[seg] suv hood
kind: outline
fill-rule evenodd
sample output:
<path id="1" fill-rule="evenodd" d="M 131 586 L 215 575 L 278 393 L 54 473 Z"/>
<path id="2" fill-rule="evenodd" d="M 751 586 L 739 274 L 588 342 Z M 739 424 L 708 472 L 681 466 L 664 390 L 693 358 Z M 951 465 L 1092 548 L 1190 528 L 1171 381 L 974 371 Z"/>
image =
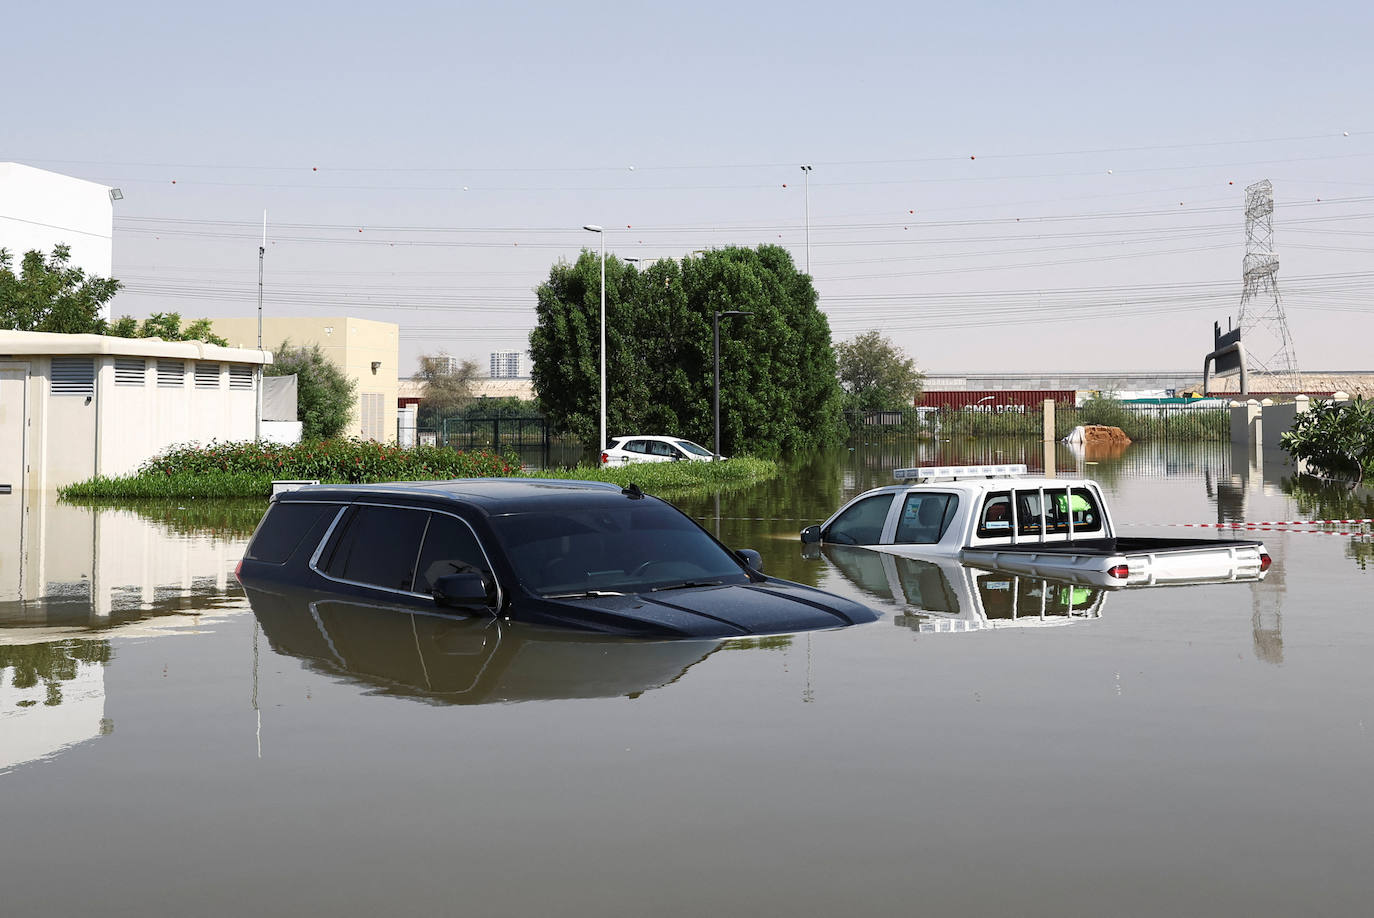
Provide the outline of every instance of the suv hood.
<path id="1" fill-rule="evenodd" d="M 596 631 L 649 636 L 731 637 L 816 630 L 875 621 L 878 615 L 868 607 L 818 590 L 785 581 L 769 579 L 764 582 L 670 589 L 649 593 L 536 600 L 527 615 L 517 606 L 514 617 Z"/>

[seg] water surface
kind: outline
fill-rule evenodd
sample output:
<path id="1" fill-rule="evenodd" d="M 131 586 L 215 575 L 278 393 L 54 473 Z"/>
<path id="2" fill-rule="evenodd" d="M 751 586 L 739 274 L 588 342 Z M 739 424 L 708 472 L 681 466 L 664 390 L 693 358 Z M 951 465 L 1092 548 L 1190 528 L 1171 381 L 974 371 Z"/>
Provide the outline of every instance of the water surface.
<path id="1" fill-rule="evenodd" d="M 240 512 L 93 510 L 32 501 L 18 552 L 0 555 L 0 860 L 6 914 L 221 914 L 780 914 L 1365 914 L 1373 890 L 1374 802 L 1367 785 L 1374 766 L 1374 604 L 1369 601 L 1368 536 L 1316 533 L 1311 526 L 1261 532 L 1276 561 L 1264 582 L 1147 590 L 1067 591 L 1054 583 L 827 550 L 805 556 L 796 534 L 899 466 L 934 460 L 1045 462 L 1039 443 L 868 445 L 827 455 L 748 491 L 680 501 L 729 545 L 760 549 L 769 571 L 861 599 L 882 613 L 879 623 L 837 631 L 740 642 L 628 643 L 337 603 L 253 611 L 230 574 L 249 532 Z M 1295 493 L 1283 470 L 1216 446 L 1136 446 L 1115 459 L 1052 454 L 1058 471 L 1101 479 L 1118 520 L 1146 534 L 1198 534 L 1171 524 L 1345 518 L 1370 505 L 1367 492 Z"/>

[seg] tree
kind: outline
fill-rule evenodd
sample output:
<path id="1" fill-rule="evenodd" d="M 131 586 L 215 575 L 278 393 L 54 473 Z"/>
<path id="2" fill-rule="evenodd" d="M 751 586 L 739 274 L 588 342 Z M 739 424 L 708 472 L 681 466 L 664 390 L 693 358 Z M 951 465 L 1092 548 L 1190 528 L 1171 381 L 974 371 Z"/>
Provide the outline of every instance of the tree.
<path id="1" fill-rule="evenodd" d="M 838 439 L 840 395 L 828 324 L 809 279 L 797 271 L 788 252 L 778 246 L 753 249 L 730 247 L 675 261 L 663 259 L 642 271 L 611 256 L 606 262 L 608 434 L 669 433 L 710 444 L 713 437 L 713 367 L 712 318 L 715 311 L 740 310 L 754 315 L 721 320 L 721 428 L 723 452 L 753 451 L 766 453 L 811 448 Z M 557 263 L 537 292 L 537 324 L 531 335 L 532 379 L 541 407 L 556 429 L 570 431 L 588 446 L 597 444 L 599 424 L 600 261 L 597 255 L 585 250 L 574 264 Z"/>
<path id="2" fill-rule="evenodd" d="M 463 408 L 474 399 L 473 389 L 479 370 L 478 364 L 472 360 L 455 361 L 445 353 L 440 352 L 436 355 L 422 355 L 419 359 L 420 365 L 412 380 L 423 382 L 420 405 L 417 414 L 418 425 L 422 428 L 438 430 L 445 419 L 458 416 Z"/>
<path id="3" fill-rule="evenodd" d="M 68 333 L 104 333 L 106 324 L 99 313 L 121 287 L 117 280 L 86 275 L 82 269 L 70 266 L 70 247 L 59 243 L 47 259 L 39 251 L 30 251 L 23 256 L 19 276 L 12 271 L 12 255 L 6 250 L 0 248 L 0 328 L 29 331 Z"/>
<path id="4" fill-rule="evenodd" d="M 140 323 L 132 317 L 124 316 L 109 325 L 105 333 L 112 336 L 131 338 L 158 338 L 165 341 L 200 341 L 227 347 L 227 340 L 213 333 L 212 324 L 208 318 L 199 319 L 182 328 L 180 313 L 167 313 L 154 313 Z"/>
<path id="5" fill-rule="evenodd" d="M 924 378 L 904 351 L 876 331 L 871 331 L 835 346 L 839 379 L 845 393 L 845 409 L 853 411 L 879 411 L 911 408 L 922 391 Z"/>
<path id="6" fill-rule="evenodd" d="M 122 286 L 118 280 L 89 276 L 81 269 L 70 266 L 70 247 L 59 243 L 46 260 L 40 251 L 30 251 L 23 257 L 20 276 L 13 273 L 11 254 L 0 248 L 0 328 L 18 330 L 78 334 L 101 334 L 129 338 L 157 337 L 169 341 L 200 341 L 225 346 L 228 341 L 214 334 L 209 319 L 201 318 L 182 328 L 179 313 L 155 313 L 141 323 L 127 315 L 110 324 L 100 316 L 101 311 Z"/>
<path id="7" fill-rule="evenodd" d="M 318 344 L 307 347 L 296 348 L 284 340 L 273 356 L 273 363 L 264 368 L 265 376 L 297 375 L 297 412 L 303 426 L 302 435 L 304 439 L 328 439 L 338 435 L 351 421 L 355 399 L 356 382 L 347 378 L 342 371 L 327 358 Z"/>

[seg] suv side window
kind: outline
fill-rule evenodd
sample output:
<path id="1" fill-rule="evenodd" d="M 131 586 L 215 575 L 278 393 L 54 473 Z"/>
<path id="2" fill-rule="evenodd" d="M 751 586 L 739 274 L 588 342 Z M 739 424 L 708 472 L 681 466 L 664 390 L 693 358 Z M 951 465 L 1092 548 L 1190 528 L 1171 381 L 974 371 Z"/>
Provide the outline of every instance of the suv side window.
<path id="1" fill-rule="evenodd" d="M 646 441 L 638 440 L 632 440 L 627 443 L 624 448 L 627 452 L 631 452 L 635 453 L 644 454 L 648 453 L 648 446 Z"/>
<path id="2" fill-rule="evenodd" d="M 885 521 L 893 500 L 893 494 L 879 494 L 864 499 L 847 508 L 823 533 L 823 540 L 831 543 L 864 545 L 879 543 Z"/>
<path id="3" fill-rule="evenodd" d="M 936 544 L 942 538 L 958 506 L 958 496 L 953 494 L 925 493 L 914 493 L 906 497 L 894 537 L 894 543 L 917 544 Z"/>
<path id="4" fill-rule="evenodd" d="M 245 555 L 248 559 L 277 564 L 285 563 L 311 531 L 317 532 L 311 544 L 312 549 L 319 540 L 320 523 L 327 518 L 331 521 L 340 509 L 339 505 L 309 502 L 274 502 L 270 506 L 248 546 Z"/>
<path id="5" fill-rule="evenodd" d="M 1010 492 L 990 493 L 985 500 L 976 533 L 979 538 L 1005 538 L 1011 535 L 1012 518 Z"/>
<path id="6" fill-rule="evenodd" d="M 422 510 L 362 505 L 357 507 L 345 521 L 322 569 L 328 575 L 334 578 L 396 591 L 411 591 L 421 544 L 429 513 Z"/>
<path id="7" fill-rule="evenodd" d="M 425 533 L 415 577 L 413 592 L 430 593 L 439 577 L 455 573 L 475 572 L 489 574 L 487 563 L 477 540 L 469 526 L 464 522 L 447 514 L 432 513 Z"/>
<path id="8" fill-rule="evenodd" d="M 648 441 L 649 450 L 652 455 L 670 458 L 679 458 L 679 454 L 675 448 L 670 444 L 662 441 Z"/>

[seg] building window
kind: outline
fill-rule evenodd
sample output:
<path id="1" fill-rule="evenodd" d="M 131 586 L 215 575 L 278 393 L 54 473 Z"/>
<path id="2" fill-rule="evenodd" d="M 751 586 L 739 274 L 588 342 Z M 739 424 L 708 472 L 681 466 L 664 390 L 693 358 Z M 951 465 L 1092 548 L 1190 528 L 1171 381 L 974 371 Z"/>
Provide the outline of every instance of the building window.
<path id="1" fill-rule="evenodd" d="M 120 386 L 144 386 L 146 379 L 146 361 L 138 358 L 116 358 L 114 362 L 115 372 L 115 385 Z"/>
<path id="2" fill-rule="evenodd" d="M 172 388 L 180 388 L 184 386 L 184 380 L 185 370 L 184 361 L 161 360 L 157 362 L 157 387 Z"/>
<path id="3" fill-rule="evenodd" d="M 384 423 L 384 397 L 382 393 L 363 393 L 360 397 L 361 419 L 361 435 L 363 439 L 379 440 L 383 439 Z"/>
<path id="4" fill-rule="evenodd" d="M 220 385 L 220 367 L 219 363 L 197 362 L 194 370 L 195 388 L 200 389 L 218 389 Z"/>
<path id="5" fill-rule="evenodd" d="M 231 365 L 229 369 L 229 388 L 238 390 L 253 389 L 253 368 L 245 365 Z"/>
<path id="6" fill-rule="evenodd" d="M 90 357 L 53 357 L 51 361 L 51 391 L 53 395 L 89 397 L 94 396 L 94 360 Z"/>

